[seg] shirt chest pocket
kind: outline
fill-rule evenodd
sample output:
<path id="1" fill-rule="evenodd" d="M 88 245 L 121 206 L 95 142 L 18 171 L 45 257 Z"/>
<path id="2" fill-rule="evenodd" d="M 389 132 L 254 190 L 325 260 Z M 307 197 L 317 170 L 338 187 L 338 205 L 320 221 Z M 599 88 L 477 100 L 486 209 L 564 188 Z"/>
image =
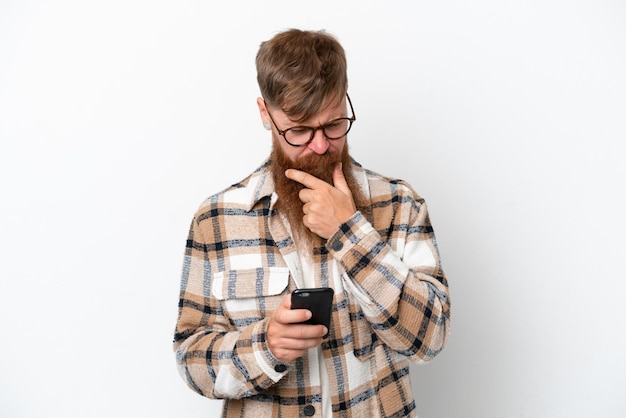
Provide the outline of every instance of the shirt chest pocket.
<path id="1" fill-rule="evenodd" d="M 261 267 L 250 269 L 239 269 L 214 273 L 212 277 L 211 293 L 220 303 L 225 315 L 234 327 L 239 329 L 247 326 L 262 319 L 270 314 L 279 306 L 289 288 L 289 269 L 285 267 Z"/>

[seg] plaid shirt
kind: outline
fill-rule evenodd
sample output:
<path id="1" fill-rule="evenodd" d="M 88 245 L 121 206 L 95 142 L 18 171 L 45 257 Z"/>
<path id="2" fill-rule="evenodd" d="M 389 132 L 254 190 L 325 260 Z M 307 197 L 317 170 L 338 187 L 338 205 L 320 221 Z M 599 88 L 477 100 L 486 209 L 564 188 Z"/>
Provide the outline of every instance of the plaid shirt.
<path id="1" fill-rule="evenodd" d="M 174 339 L 178 369 L 185 382 L 195 391 L 210 398 L 224 399 L 223 417 L 277 417 L 322 416 L 318 355 L 314 351 L 286 365 L 272 355 L 265 340 L 268 318 L 286 295 L 303 284 L 302 268 L 296 247 L 282 218 L 273 211 L 276 196 L 269 167 L 267 162 L 243 181 L 207 199 L 198 210 L 192 222 L 184 258 L 178 318 Z M 321 347 L 330 385 L 333 417 L 394 417 L 417 416 L 409 376 L 409 360 L 423 362 L 431 359 L 443 349 L 448 337 L 450 312 L 447 282 L 441 267 L 435 238 L 424 201 L 405 182 L 385 178 L 364 169 L 354 161 L 352 169 L 370 203 L 369 208 L 356 213 L 321 247 L 314 251 L 313 261 L 316 286 L 335 288 L 330 334 Z"/>

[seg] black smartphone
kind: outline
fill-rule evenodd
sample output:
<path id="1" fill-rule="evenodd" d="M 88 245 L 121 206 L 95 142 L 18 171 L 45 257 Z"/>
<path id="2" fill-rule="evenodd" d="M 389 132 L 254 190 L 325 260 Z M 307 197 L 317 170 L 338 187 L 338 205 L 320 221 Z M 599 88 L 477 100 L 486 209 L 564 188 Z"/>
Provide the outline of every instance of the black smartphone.
<path id="1" fill-rule="evenodd" d="M 302 323 L 309 324 L 320 324 L 325 325 L 328 330 L 330 330 L 330 325 L 334 292 L 332 288 L 304 288 L 293 290 L 291 297 L 291 309 L 307 309 L 312 312 L 312 318 Z"/>

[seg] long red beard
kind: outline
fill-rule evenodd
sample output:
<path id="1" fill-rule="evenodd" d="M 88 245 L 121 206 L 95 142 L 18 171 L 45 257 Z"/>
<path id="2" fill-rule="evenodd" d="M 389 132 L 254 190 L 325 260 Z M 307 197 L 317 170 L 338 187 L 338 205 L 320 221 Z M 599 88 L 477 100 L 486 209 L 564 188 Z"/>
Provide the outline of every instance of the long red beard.
<path id="1" fill-rule="evenodd" d="M 287 169 L 292 168 L 306 172 L 328 183 L 333 185 L 332 173 L 338 162 L 342 162 L 345 177 L 352 192 L 357 207 L 363 202 L 362 195 L 350 168 L 351 162 L 347 142 L 340 153 L 311 154 L 292 162 L 282 150 L 276 139 L 274 139 L 271 157 L 272 162 L 271 169 L 278 199 L 275 207 L 278 212 L 286 217 L 290 225 L 293 236 L 297 243 L 298 247 L 306 248 L 309 252 L 315 248 L 323 245 L 325 240 L 309 230 L 303 223 L 303 204 L 299 197 L 299 192 L 306 186 L 285 177 L 284 173 Z"/>

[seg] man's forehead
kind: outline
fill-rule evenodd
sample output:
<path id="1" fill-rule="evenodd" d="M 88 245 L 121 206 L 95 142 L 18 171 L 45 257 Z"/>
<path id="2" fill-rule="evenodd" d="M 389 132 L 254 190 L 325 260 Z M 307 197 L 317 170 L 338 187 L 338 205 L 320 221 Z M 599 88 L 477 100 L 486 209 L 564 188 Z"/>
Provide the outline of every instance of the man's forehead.
<path id="1" fill-rule="evenodd" d="M 307 119 L 303 120 L 297 115 L 289 115 L 280 109 L 283 116 L 291 123 L 301 125 L 316 124 L 321 121 L 324 122 L 336 118 L 345 116 L 346 108 L 345 97 L 338 98 L 340 99 L 329 100 L 322 105 L 319 110 L 313 113 L 312 116 Z"/>

